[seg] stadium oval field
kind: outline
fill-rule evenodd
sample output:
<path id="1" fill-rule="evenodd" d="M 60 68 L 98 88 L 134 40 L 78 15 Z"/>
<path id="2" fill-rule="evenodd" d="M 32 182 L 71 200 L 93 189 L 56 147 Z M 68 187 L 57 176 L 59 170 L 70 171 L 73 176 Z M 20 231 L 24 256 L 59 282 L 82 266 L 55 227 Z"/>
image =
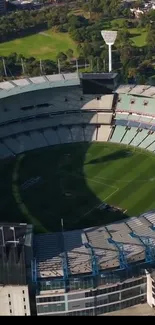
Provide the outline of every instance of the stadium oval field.
<path id="1" fill-rule="evenodd" d="M 124 85 L 119 87 L 114 94 L 102 96 L 98 98 L 94 95 L 83 95 L 78 74 L 72 74 L 37 77 L 1 83 L 0 102 L 3 114 L 0 115 L 0 156 L 1 194 L 0 214 L 3 219 L 10 221 L 14 220 L 32 222 L 38 231 L 53 231 L 61 229 L 61 219 L 63 218 L 65 229 L 73 229 L 108 223 L 141 213 L 154 208 L 154 188 L 155 184 L 154 165 L 155 137 L 154 114 L 155 100 L 152 96 L 154 87 Z"/>
<path id="2" fill-rule="evenodd" d="M 37 233 L 33 238 L 33 252 L 29 257 L 29 269 L 35 289 L 37 315 L 99 315 L 145 302 L 148 298 L 152 306 L 154 302 L 153 291 L 154 275 L 149 270 L 154 263 L 155 223 L 154 190 L 155 186 L 154 165 L 155 139 L 154 110 L 155 106 L 154 87 L 139 85 L 122 85 L 111 95 L 97 96 L 83 94 L 78 75 L 74 74 L 44 76 L 0 83 L 0 175 L 1 179 L 0 188 L 0 221 L 5 222 L 16 223 L 16 228 L 21 229 L 25 221 L 30 232 L 33 224 Z M 26 249 L 31 245 L 29 231 Z M 24 239 L 20 237 L 19 244 Z M 153 289 L 148 293 L 148 287 Z"/>
<path id="3" fill-rule="evenodd" d="M 15 197 L 16 204 L 12 210 L 14 215 L 18 214 L 18 209 L 21 214 L 21 220 L 32 222 L 38 224 L 44 229 L 48 231 L 59 231 L 61 226 L 61 219 L 63 216 L 64 226 L 65 229 L 73 229 L 86 227 L 110 223 L 130 216 L 134 216 L 146 211 L 155 208 L 154 200 L 155 178 L 155 158 L 154 154 L 141 149 L 136 149 L 129 146 L 110 143 L 76 143 L 72 144 L 59 145 L 32 151 L 18 156 L 11 164 L 12 174 L 17 170 L 17 179 L 14 183 L 20 198 Z M 12 177 L 5 184 L 5 200 L 9 202 L 13 189 L 11 185 Z M 7 178 L 8 169 L 8 165 L 1 163 L 1 171 L 0 175 L 1 179 Z M 18 200 L 19 198 L 23 203 L 22 208 Z"/>

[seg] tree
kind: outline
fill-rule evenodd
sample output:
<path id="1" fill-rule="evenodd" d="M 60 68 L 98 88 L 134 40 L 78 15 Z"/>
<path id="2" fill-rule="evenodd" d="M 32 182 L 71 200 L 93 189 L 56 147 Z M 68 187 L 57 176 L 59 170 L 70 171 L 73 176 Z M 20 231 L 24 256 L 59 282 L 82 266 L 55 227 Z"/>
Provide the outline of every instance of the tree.
<path id="1" fill-rule="evenodd" d="M 120 50 L 120 58 L 121 62 L 124 66 L 126 64 L 131 60 L 129 59 L 133 58 L 133 49 L 132 47 L 127 45 L 128 46 L 126 46 Z"/>
<path id="2" fill-rule="evenodd" d="M 73 55 L 74 53 L 72 49 L 68 49 L 66 52 L 66 54 L 69 60 L 73 58 Z"/>
<path id="3" fill-rule="evenodd" d="M 135 79 L 137 74 L 137 69 L 135 68 L 129 68 L 128 71 L 128 78 Z"/>
<path id="4" fill-rule="evenodd" d="M 152 48 L 155 47 L 155 30 L 150 29 L 148 32 L 146 39 L 147 44 Z"/>
<path id="5" fill-rule="evenodd" d="M 151 76 L 149 79 L 149 83 L 151 86 L 155 86 L 155 75 Z"/>
<path id="6" fill-rule="evenodd" d="M 60 60 L 60 62 L 65 62 L 67 59 L 67 55 L 65 53 L 61 52 L 59 52 L 57 56 L 57 60 Z"/>

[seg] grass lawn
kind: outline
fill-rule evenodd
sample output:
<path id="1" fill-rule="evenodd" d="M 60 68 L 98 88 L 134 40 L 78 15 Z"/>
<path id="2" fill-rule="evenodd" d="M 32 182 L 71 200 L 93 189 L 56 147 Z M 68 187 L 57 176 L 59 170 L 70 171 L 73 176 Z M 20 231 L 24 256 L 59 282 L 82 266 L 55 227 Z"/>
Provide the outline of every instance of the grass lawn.
<path id="1" fill-rule="evenodd" d="M 135 28 L 131 28 L 133 29 L 129 29 L 129 31 L 131 35 L 131 39 L 137 47 L 142 47 L 146 45 L 146 43 L 147 31 L 143 30 L 145 29 L 139 30 Z"/>
<path id="2" fill-rule="evenodd" d="M 140 29 L 136 28 L 131 28 L 127 30 L 130 32 L 131 37 L 130 37 L 133 42 L 134 45 L 138 47 L 142 47 L 146 45 L 146 42 L 147 32 L 144 28 Z M 124 22 L 127 19 L 123 18 L 118 18 L 120 19 L 115 19 L 111 21 L 111 28 L 114 29 L 115 29 L 115 25 L 117 23 L 119 27 L 120 31 L 122 29 Z M 118 30 L 118 26 L 116 29 L 117 30 Z"/>
<path id="3" fill-rule="evenodd" d="M 50 28 L 50 30 L 30 36 L 0 44 L 0 56 L 6 56 L 13 52 L 15 52 L 19 54 L 23 54 L 26 58 L 32 56 L 38 59 L 50 59 L 55 60 L 58 53 L 58 52 L 62 51 L 65 52 L 70 48 L 74 50 L 74 55 L 76 56 L 77 55 L 77 51 L 76 49 L 77 47 L 75 43 L 70 37 L 68 33 L 57 33 L 53 32 Z"/>
<path id="4" fill-rule="evenodd" d="M 125 217 L 119 212 L 104 211 L 100 209 L 101 203 L 105 202 L 120 208 L 126 210 L 126 216 L 134 216 L 144 212 L 155 208 L 154 194 L 155 188 L 155 158 L 153 154 L 142 150 L 128 147 L 111 143 L 101 143 L 89 144 L 85 143 L 83 144 L 72 144 L 50 147 L 33 151 L 25 154 L 23 160 L 21 160 L 16 185 L 20 194 L 20 198 L 29 213 L 27 216 L 23 215 L 12 194 L 12 175 L 17 163 L 18 158 L 8 163 L 0 161 L 0 174 L 1 180 L 0 193 L 1 197 L 0 206 L 0 221 L 28 222 L 32 221 L 31 216 L 33 216 L 33 220 L 38 220 L 42 226 L 47 230 L 60 230 L 61 218 L 64 217 L 64 225 L 65 229 L 69 229 L 93 226 L 109 223 Z M 27 181 L 35 177 L 40 177 L 40 180 L 24 189 L 22 185 Z"/>
<path id="5" fill-rule="evenodd" d="M 3 43 L 0 44 L 0 56 L 7 56 L 11 53 L 15 52 L 18 54 L 22 54 L 26 57 L 34 57 L 37 59 L 48 59 L 55 60 L 58 53 L 62 51 L 62 52 L 66 52 L 69 48 L 73 49 L 75 57 L 78 56 L 77 49 L 77 45 L 71 38 L 68 33 L 56 33 L 50 29 L 40 33 L 30 36 Z M 146 45 L 146 39 L 147 33 L 144 29 L 140 30 L 132 27 L 129 31 L 131 35 L 131 38 L 134 44 L 139 47 Z M 115 23 L 117 23 L 122 29 L 122 25 L 125 19 L 123 17 L 119 19 L 115 19 L 110 22 L 106 20 L 103 20 L 103 29 L 115 29 Z M 77 10 L 76 14 L 79 14 L 79 11 Z"/>

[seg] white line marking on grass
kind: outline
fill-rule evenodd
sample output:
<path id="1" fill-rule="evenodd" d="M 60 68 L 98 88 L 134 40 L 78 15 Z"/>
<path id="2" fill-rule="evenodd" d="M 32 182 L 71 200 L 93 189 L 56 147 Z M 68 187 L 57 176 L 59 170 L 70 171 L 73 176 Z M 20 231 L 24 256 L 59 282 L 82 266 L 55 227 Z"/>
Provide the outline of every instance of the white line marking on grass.
<path id="1" fill-rule="evenodd" d="M 114 189 L 115 189 L 115 190 L 101 201 L 103 202 L 98 205 L 93 206 L 90 210 L 86 212 L 83 216 L 85 216 L 89 214 L 95 209 L 100 207 L 104 203 L 113 195 L 119 190 L 119 188 L 115 186 L 110 185 L 106 183 L 97 181 L 93 179 L 87 177 L 84 179 L 87 179 L 91 181 L 92 182 L 98 183 L 102 185 L 105 185 Z"/>
<path id="2" fill-rule="evenodd" d="M 90 180 L 92 182 L 97 183 L 103 185 L 105 185 L 112 188 L 117 189 L 118 187 L 110 185 L 106 183 L 95 180 L 93 178 L 85 177 L 85 179 Z M 95 177 L 94 176 L 94 178 L 95 178 Z"/>
<path id="3" fill-rule="evenodd" d="M 107 178 L 98 176 L 95 176 L 95 178 L 100 179 L 112 181 L 120 182 L 124 183 L 137 182 L 154 182 L 155 180 L 155 178 L 152 178 L 140 180 L 135 180 L 137 179 L 133 180 L 135 179 L 130 180 L 126 180 L 116 179 Z"/>
<path id="4" fill-rule="evenodd" d="M 93 206 L 93 208 L 92 208 L 83 215 L 84 216 L 88 215 L 89 214 L 95 209 L 100 208 L 98 207 L 102 206 L 103 203 L 105 203 L 105 201 L 111 197 L 113 195 L 120 189 L 118 188 L 109 195 L 105 198 L 103 200 L 101 204 Z"/>
<path id="5" fill-rule="evenodd" d="M 98 208 L 108 199 L 118 191 L 119 191 L 119 188 L 115 186 L 110 185 L 106 183 L 98 181 L 88 177 L 85 177 L 85 179 L 90 180 L 92 182 L 97 183 L 103 185 L 107 185 L 105 186 L 110 187 L 114 189 L 115 189 L 115 190 L 101 201 L 103 202 L 98 205 L 93 206 L 90 210 L 86 212 L 83 216 L 85 216 L 91 213 L 94 209 Z M 84 176 L 77 173 L 68 173 L 70 172 L 66 173 L 71 176 L 73 176 L 79 178 L 84 178 Z M 59 173 L 61 173 L 60 171 Z"/>

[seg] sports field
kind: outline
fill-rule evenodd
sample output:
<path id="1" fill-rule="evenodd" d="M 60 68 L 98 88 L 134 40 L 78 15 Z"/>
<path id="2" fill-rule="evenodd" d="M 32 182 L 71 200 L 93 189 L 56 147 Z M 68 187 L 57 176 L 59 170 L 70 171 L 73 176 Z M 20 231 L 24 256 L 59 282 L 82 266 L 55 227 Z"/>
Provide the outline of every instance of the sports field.
<path id="1" fill-rule="evenodd" d="M 40 59 L 47 59 L 56 60 L 56 57 L 59 52 L 65 52 L 69 49 L 73 49 L 75 57 L 77 54 L 77 47 L 76 43 L 72 40 L 68 33 L 63 33 L 55 32 L 51 29 L 48 30 L 43 32 L 42 32 L 29 36 L 13 40 L 8 42 L 2 43 L 0 45 L 0 56 L 7 56 L 11 53 L 16 52 L 17 54 L 21 54 L 25 56 L 26 57 L 34 57 L 39 60 Z"/>
<path id="2" fill-rule="evenodd" d="M 155 156 L 148 152 L 120 145 L 109 143 L 101 143 L 85 144 L 68 144 L 61 146 L 50 147 L 21 155 L 8 162 L 0 162 L 0 175 L 1 179 L 0 188 L 0 221 L 29 222 L 33 222 L 38 230 L 47 231 L 60 230 L 61 226 L 60 218 L 64 218 L 64 228 L 67 229 L 86 227 L 112 222 L 127 216 L 133 216 L 154 208 L 155 208 Z M 119 211 L 114 212 L 103 208 L 104 202 L 119 208 L 123 209 L 123 213 Z"/>

